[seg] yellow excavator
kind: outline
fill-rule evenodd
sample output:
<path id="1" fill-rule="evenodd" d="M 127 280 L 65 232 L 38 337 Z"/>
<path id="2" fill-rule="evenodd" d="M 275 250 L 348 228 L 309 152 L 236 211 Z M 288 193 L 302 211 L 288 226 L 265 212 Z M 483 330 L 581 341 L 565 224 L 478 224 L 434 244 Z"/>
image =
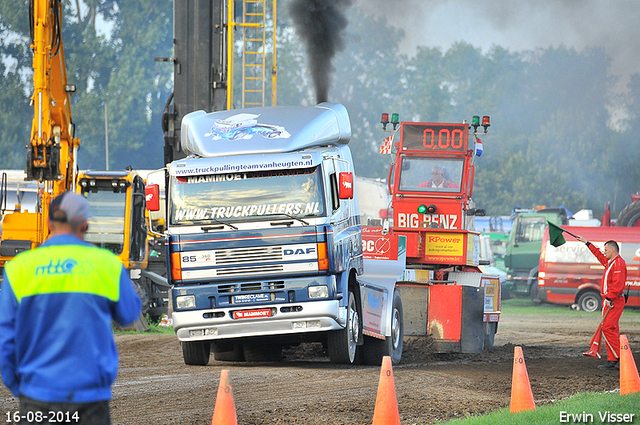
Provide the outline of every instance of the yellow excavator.
<path id="1" fill-rule="evenodd" d="M 147 266 L 148 254 L 144 180 L 134 170 L 118 171 L 86 171 L 78 174 L 77 156 L 80 140 L 75 135 L 75 126 L 72 120 L 70 96 L 76 87 L 67 83 L 64 49 L 61 34 L 62 6 L 60 0 L 29 0 L 29 10 L 32 48 L 33 52 L 34 90 L 31 100 L 34 110 L 30 141 L 27 147 L 26 174 L 23 182 L 11 187 L 6 173 L 1 173 L 0 188 L 0 216 L 2 220 L 0 243 L 0 269 L 18 253 L 37 247 L 50 235 L 46 223 L 50 200 L 69 189 L 82 194 L 90 201 L 92 216 L 86 240 L 111 251 L 119 257 L 129 270 L 143 269 Z M 35 202 L 24 203 L 20 187 L 36 193 Z M 17 204 L 8 204 L 15 192 Z"/>
<path id="2" fill-rule="evenodd" d="M 74 190 L 77 150 L 81 141 L 74 136 L 75 128 L 71 118 L 69 93 L 74 91 L 75 87 L 67 84 L 67 80 L 60 23 L 61 15 L 60 0 L 50 1 L 30 0 L 29 5 L 32 48 L 33 52 L 34 90 L 31 100 L 34 110 L 30 142 L 27 147 L 26 179 L 37 186 L 37 203 L 32 211 L 24 210 L 19 203 L 12 207 L 7 206 L 7 193 L 6 176 L 2 181 L 3 216 L 2 225 L 2 238 L 0 242 L 0 267 L 19 252 L 34 248 L 44 241 L 48 235 L 46 220 L 49 204 L 52 198 L 67 190 Z"/>

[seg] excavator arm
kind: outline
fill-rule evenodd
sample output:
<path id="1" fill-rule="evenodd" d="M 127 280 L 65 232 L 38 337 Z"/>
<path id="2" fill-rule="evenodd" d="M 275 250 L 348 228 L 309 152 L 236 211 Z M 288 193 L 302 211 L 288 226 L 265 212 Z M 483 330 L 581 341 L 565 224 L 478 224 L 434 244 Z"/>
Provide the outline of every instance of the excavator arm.
<path id="1" fill-rule="evenodd" d="M 67 85 L 67 79 L 63 44 L 61 36 L 61 22 L 62 6 L 60 0 L 29 0 L 29 6 L 33 59 L 34 81 L 34 92 L 31 101 L 34 111 L 30 143 L 27 148 L 27 179 L 51 183 L 51 195 L 54 196 L 67 190 L 73 190 L 75 181 L 75 162 L 77 149 L 81 141 L 74 137 L 74 126 L 72 122 L 69 93 L 75 91 L 75 87 Z"/>
<path id="2" fill-rule="evenodd" d="M 0 246 L 0 268 L 9 260 L 22 251 L 35 248 L 45 240 L 49 233 L 46 223 L 49 204 L 52 198 L 68 190 L 75 190 L 76 180 L 76 155 L 80 140 L 74 137 L 74 126 L 72 122 L 69 93 L 75 91 L 75 87 L 68 85 L 61 32 L 62 7 L 61 0 L 28 0 L 31 35 L 31 47 L 33 51 L 34 91 L 31 100 L 34 110 L 30 140 L 27 146 L 26 177 L 26 185 L 36 186 L 37 196 L 36 205 L 26 208 L 22 205 L 8 206 L 3 195 L 3 216 Z M 3 184 L 2 192 L 6 195 L 7 185 Z"/>

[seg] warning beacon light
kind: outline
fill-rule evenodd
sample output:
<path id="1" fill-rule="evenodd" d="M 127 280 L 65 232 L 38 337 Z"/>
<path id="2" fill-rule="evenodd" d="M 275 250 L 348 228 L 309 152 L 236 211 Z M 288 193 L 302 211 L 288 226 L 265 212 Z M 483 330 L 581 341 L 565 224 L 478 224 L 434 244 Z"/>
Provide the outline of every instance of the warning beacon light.
<path id="1" fill-rule="evenodd" d="M 480 120 L 479 116 L 473 116 L 471 125 L 472 125 L 474 131 L 472 132 L 476 133 L 478 128 L 480 124 Z"/>
<path id="2" fill-rule="evenodd" d="M 485 133 L 487 132 L 488 128 L 490 125 L 490 117 L 488 116 L 483 116 L 482 121 L 482 125 L 484 129 Z"/>
<path id="3" fill-rule="evenodd" d="M 383 130 L 386 130 L 386 128 L 389 123 L 389 114 L 387 113 L 382 113 L 381 122 Z"/>
<path id="4" fill-rule="evenodd" d="M 399 123 L 399 114 L 397 113 L 393 113 L 392 115 L 391 122 L 392 126 L 393 124 L 393 128 L 395 131 Z"/>
<path id="5" fill-rule="evenodd" d="M 381 119 L 380 123 L 382 124 L 383 131 L 386 131 L 387 126 L 390 122 L 393 126 L 393 130 L 395 131 L 396 130 L 398 125 L 399 125 L 399 114 L 394 112 L 391 116 L 391 120 L 389 120 L 389 114 L 387 113 L 382 113 Z"/>
<path id="6" fill-rule="evenodd" d="M 480 124 L 480 117 L 478 116 L 473 116 L 471 125 L 473 128 L 473 132 L 477 134 L 477 130 L 480 125 L 484 128 L 484 132 L 486 135 L 489 125 L 490 127 L 490 117 L 488 116 L 484 116 L 482 117 L 482 121 Z"/>

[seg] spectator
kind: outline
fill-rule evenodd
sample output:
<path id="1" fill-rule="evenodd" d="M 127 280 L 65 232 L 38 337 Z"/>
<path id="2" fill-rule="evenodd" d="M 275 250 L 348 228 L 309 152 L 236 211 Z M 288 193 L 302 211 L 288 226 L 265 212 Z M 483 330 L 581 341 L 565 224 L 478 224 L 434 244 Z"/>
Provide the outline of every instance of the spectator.
<path id="1" fill-rule="evenodd" d="M 127 271 L 113 254 L 83 241 L 88 225 L 89 203 L 83 196 L 67 191 L 51 201 L 47 222 L 51 235 L 39 248 L 19 254 L 5 266 L 0 301 L 0 369 L 3 382 L 20 401 L 20 414 L 34 419 L 33 423 L 47 423 L 51 411 L 75 424 L 111 424 L 110 411 L 111 387 L 116 377 L 118 366 L 117 352 L 111 326 L 112 320 L 123 326 L 133 323 L 141 313 L 141 300 L 135 291 Z M 35 416 L 35 412 L 44 412 L 44 416 Z"/>

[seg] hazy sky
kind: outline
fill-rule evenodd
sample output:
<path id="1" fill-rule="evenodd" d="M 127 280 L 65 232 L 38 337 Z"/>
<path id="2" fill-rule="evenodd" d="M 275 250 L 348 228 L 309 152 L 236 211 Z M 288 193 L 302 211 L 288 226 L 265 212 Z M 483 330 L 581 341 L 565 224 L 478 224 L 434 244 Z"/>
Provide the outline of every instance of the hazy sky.
<path id="1" fill-rule="evenodd" d="M 463 40 L 486 51 L 495 43 L 513 52 L 562 45 L 580 50 L 586 47 L 603 47 L 612 60 L 610 73 L 623 78 L 640 71 L 640 0 L 499 0 L 495 1 L 471 0 L 355 0 L 355 6 L 377 16 L 385 15 L 393 26 L 404 29 L 406 38 L 402 48 L 405 53 L 414 53 L 416 45 L 439 46 L 445 50 L 454 42 Z"/>

